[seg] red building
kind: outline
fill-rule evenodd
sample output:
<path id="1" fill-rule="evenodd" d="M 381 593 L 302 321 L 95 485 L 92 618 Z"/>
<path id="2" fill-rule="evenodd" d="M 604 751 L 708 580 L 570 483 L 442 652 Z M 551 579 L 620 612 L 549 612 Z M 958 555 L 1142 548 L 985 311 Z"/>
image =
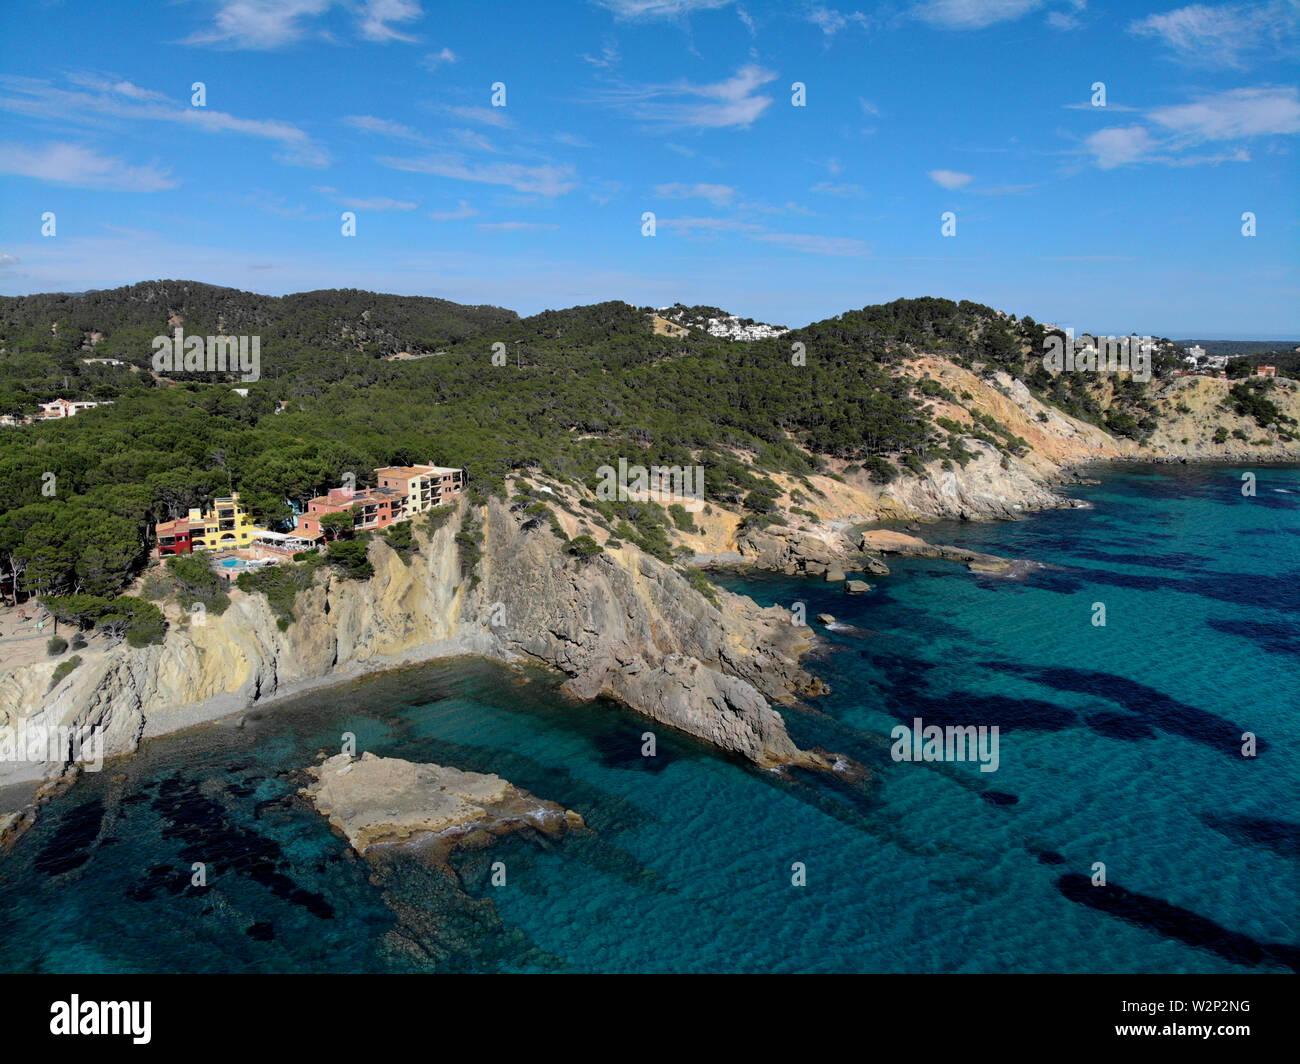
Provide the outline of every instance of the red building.
<path id="1" fill-rule="evenodd" d="M 179 519 L 157 524 L 155 528 L 159 556 L 190 554 L 193 550 L 190 525 L 188 519 Z"/>
<path id="2" fill-rule="evenodd" d="M 330 489 L 327 495 L 309 499 L 306 513 L 300 519 L 296 530 L 298 535 L 310 539 L 318 539 L 324 535 L 320 525 L 320 518 L 329 513 L 353 512 L 353 529 L 357 531 L 382 529 L 405 517 L 405 494 L 384 486 L 357 491 L 347 488 Z"/>

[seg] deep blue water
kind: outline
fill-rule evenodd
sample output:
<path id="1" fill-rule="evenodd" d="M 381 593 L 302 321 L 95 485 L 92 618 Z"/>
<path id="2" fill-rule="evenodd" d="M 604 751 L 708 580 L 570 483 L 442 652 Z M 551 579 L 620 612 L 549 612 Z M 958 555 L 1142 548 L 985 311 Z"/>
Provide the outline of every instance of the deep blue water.
<path id="1" fill-rule="evenodd" d="M 1241 496 L 1240 469 L 1180 466 L 1105 470 L 1103 484 L 1075 489 L 1096 508 L 1040 514 L 1016 523 L 928 525 L 926 538 L 1052 564 L 1019 580 L 973 574 L 952 563 L 902 560 L 863 597 L 818 582 L 764 576 L 723 581 L 763 603 L 805 603 L 809 620 L 824 610 L 858 631 L 829 632 L 830 651 L 809 664 L 834 690 L 785 718 L 797 743 L 843 752 L 871 769 L 862 785 L 805 773 L 785 781 L 658 728 L 659 757 L 640 757 L 645 721 L 610 704 L 582 705 L 560 697 L 550 676 L 461 660 L 369 679 L 265 711 L 239 731 L 226 722 L 154 742 L 50 803 L 0 867 L 0 969 L 11 971 L 382 971 L 420 969 L 506 971 L 1281 972 L 1300 963 L 1300 469 L 1260 467 L 1257 497 Z M 585 815 L 594 832 L 553 842 L 519 836 L 456 860 L 461 885 L 404 858 L 375 874 L 294 793 L 318 750 L 336 750 L 345 730 L 373 752 L 494 772 Z M 999 725 L 1000 769 L 982 774 L 974 764 L 894 763 L 888 731 L 918 715 L 928 723 Z M 208 886 L 189 886 L 192 862 L 208 863 Z M 1240 756 L 1244 731 L 1260 737 L 1257 757 Z M 489 864 L 506 863 L 507 885 L 491 886 Z M 1107 887 L 1090 885 L 1093 862 L 1105 862 Z M 806 865 L 807 886 L 791 886 L 792 863 Z M 1092 626 L 1093 602 L 1105 603 L 1107 626 Z"/>

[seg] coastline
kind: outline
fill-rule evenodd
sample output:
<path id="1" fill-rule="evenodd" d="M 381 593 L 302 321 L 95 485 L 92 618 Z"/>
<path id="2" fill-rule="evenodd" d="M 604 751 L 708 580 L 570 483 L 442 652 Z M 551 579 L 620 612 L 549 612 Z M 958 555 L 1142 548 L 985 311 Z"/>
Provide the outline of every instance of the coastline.
<path id="1" fill-rule="evenodd" d="M 359 680 L 459 658 L 483 660 L 511 668 L 528 662 L 564 677 L 564 670 L 541 656 L 497 656 L 461 631 L 451 637 L 410 646 L 395 654 L 381 654 L 336 665 L 323 674 L 282 682 L 269 694 L 251 699 L 241 693 L 224 693 L 199 701 L 164 708 L 145 715 L 136 748 L 105 756 L 104 765 L 135 755 L 140 743 L 269 709 L 307 694 L 325 692 Z M 31 823 L 44 801 L 74 784 L 82 768 L 74 763 L 65 766 L 62 774 L 0 783 L 0 853 L 12 845 Z M 1252 464 L 1231 458 L 1125 455 L 1063 465 L 1051 480 L 1059 485 L 1092 483 L 1118 462 L 1130 465 L 1201 465 L 1226 468 Z M 701 553 L 687 563 L 695 567 L 724 569 L 735 572 L 764 571 L 754 556 L 735 552 Z M 1036 507 L 1016 517 L 992 512 L 961 519 L 967 521 L 1019 520 L 1054 509 L 1082 508 L 1072 501 L 1066 505 Z M 825 642 L 811 627 L 811 638 L 791 651 L 796 663 Z M 647 715 L 616 692 L 596 692 L 607 694 L 630 712 Z M 1300 466 L 1300 456 L 1293 455 L 1266 463 L 1275 466 Z M 952 519 L 915 517 L 911 524 L 934 523 Z M 904 523 L 896 520 L 873 523 L 876 528 Z M 961 550 L 927 543 L 926 548 Z M 818 579 L 816 574 L 802 573 L 802 579 Z M 16 808 L 12 803 L 25 794 L 26 798 Z"/>

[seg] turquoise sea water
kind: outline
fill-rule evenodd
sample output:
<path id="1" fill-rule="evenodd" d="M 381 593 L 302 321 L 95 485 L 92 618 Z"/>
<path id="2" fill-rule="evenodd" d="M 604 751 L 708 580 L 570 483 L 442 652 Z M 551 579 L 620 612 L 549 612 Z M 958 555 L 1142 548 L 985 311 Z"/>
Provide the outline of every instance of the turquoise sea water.
<path id="1" fill-rule="evenodd" d="M 658 757 L 641 757 L 641 734 L 653 725 L 610 704 L 579 705 L 557 695 L 553 677 L 464 660 L 373 678 L 267 710 L 238 730 L 226 722 L 155 742 L 56 798 L 0 865 L 0 969 L 11 971 L 502 971 L 1283 972 L 1300 965 L 1300 468 L 1258 468 L 1258 495 L 1243 498 L 1239 469 L 1182 466 L 1102 471 L 1103 484 L 1075 489 L 1094 509 L 1037 514 L 1017 523 L 929 525 L 926 538 L 1051 564 L 1018 580 L 973 574 L 952 563 L 902 560 L 863 597 L 814 581 L 758 576 L 723 581 L 763 603 L 805 603 L 808 617 L 828 611 L 854 630 L 828 632 L 829 650 L 809 663 L 833 692 L 785 715 L 795 741 L 847 754 L 871 770 L 861 785 L 806 772 L 784 780 L 658 728 Z M 594 831 L 553 842 L 518 835 L 456 860 L 463 889 L 407 858 L 390 861 L 376 876 L 294 793 L 318 750 L 336 751 L 345 730 L 373 752 L 491 772 L 583 813 Z M 890 728 L 919 716 L 927 723 L 999 725 L 1000 767 L 892 761 Z M 193 862 L 207 863 L 208 886 L 190 886 Z M 1241 734 L 1258 735 L 1258 756 L 1241 757 Z M 491 862 L 505 862 L 506 886 L 491 885 Z M 1090 886 L 1094 862 L 1105 863 L 1107 887 Z M 806 886 L 791 885 L 793 863 L 806 866 Z M 1095 602 L 1105 603 L 1107 626 L 1092 626 Z"/>

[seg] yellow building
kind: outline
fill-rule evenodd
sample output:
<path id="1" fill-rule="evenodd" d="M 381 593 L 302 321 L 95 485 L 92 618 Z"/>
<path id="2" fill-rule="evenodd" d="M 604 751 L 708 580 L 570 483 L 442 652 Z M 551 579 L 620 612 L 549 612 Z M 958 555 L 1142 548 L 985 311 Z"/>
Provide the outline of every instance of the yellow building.
<path id="1" fill-rule="evenodd" d="M 257 530 L 251 513 L 240 504 L 237 492 L 228 497 L 217 498 L 209 511 L 205 513 L 197 508 L 190 508 L 187 518 L 159 524 L 155 528 L 160 555 L 189 553 L 194 550 L 204 550 L 245 547 L 249 546 Z"/>

